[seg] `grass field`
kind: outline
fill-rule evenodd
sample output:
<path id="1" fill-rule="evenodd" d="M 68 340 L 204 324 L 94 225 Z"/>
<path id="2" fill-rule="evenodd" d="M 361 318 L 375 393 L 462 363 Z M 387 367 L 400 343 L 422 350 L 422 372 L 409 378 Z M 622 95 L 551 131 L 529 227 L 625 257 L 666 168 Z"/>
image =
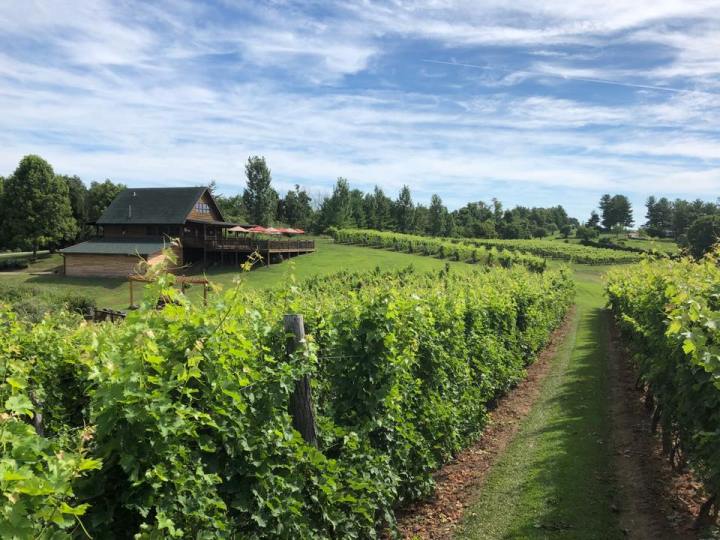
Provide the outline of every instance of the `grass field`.
<path id="1" fill-rule="evenodd" d="M 526 539 L 612 539 L 624 537 L 612 509 L 614 485 L 610 472 L 609 437 L 609 411 L 607 401 L 607 371 L 605 362 L 608 325 L 600 277 L 608 268 L 589 268 L 576 265 L 577 309 L 572 329 L 556 356 L 550 373 L 544 383 L 540 397 L 505 454 L 495 466 L 473 505 L 468 509 L 458 537 L 465 539 L 521 538 Z"/>
<path id="2" fill-rule="evenodd" d="M 341 270 L 368 271 L 378 267 L 388 270 L 402 268 L 412 264 L 418 271 L 440 270 L 448 264 L 457 271 L 468 272 L 473 270 L 474 266 L 469 264 L 382 250 L 336 244 L 326 239 L 316 239 L 317 252 L 297 257 L 279 264 L 257 268 L 245 274 L 229 267 L 216 267 L 208 270 L 207 275 L 212 283 L 224 289 L 232 285 L 239 276 L 248 287 L 258 289 L 283 286 L 289 283 L 293 275 L 298 281 L 314 276 L 331 274 Z M 74 292 L 91 296 L 96 299 L 98 307 L 125 309 L 130 304 L 127 280 L 110 278 L 80 278 L 57 275 L 31 275 L 31 272 L 45 271 L 62 265 L 62 256 L 53 254 L 50 258 L 40 259 L 23 273 L 0 273 L 0 283 L 21 285 L 25 284 Z M 194 298 L 199 298 L 202 293 L 201 287 L 195 286 L 187 293 Z M 136 296 L 141 290 L 136 283 Z"/>

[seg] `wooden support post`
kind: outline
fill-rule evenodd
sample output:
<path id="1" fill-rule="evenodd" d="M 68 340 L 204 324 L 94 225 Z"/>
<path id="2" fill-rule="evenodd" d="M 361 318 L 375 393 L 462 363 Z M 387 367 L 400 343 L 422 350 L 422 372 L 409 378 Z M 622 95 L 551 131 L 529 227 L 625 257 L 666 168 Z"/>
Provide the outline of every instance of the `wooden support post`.
<path id="1" fill-rule="evenodd" d="M 129 281 L 129 287 L 130 303 L 130 307 L 131 309 L 134 305 L 133 290 L 133 282 L 131 278 Z"/>
<path id="2" fill-rule="evenodd" d="M 203 292 L 204 304 L 206 307 L 207 303 L 207 300 L 208 284 L 206 283 L 204 284 L 203 285 Z"/>
<path id="3" fill-rule="evenodd" d="M 203 224 L 203 265 L 205 269 L 207 266 L 207 241 L 206 230 L 206 226 L 207 225 Z"/>
<path id="4" fill-rule="evenodd" d="M 308 444 L 317 447 L 317 439 L 315 419 L 312 400 L 310 377 L 306 375 L 295 382 L 294 390 L 290 397 L 289 404 L 289 411 L 292 417 L 292 425 L 301 435 Z M 289 314 L 284 316 L 284 330 L 288 337 L 286 343 L 287 354 L 291 355 L 305 346 L 305 335 L 303 315 Z"/>

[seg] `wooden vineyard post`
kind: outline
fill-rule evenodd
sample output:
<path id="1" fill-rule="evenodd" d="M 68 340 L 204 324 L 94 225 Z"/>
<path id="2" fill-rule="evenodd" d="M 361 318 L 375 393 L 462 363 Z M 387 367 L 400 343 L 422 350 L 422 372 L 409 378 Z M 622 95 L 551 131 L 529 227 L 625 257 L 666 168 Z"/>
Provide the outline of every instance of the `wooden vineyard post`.
<path id="1" fill-rule="evenodd" d="M 302 436 L 307 443 L 317 447 L 317 440 L 315 420 L 312 401 L 310 378 L 307 374 L 295 382 L 294 390 L 290 397 L 289 406 L 293 426 Z M 286 344 L 287 354 L 291 355 L 304 346 L 305 336 L 303 315 L 289 314 L 284 316 L 284 330 L 288 336 Z"/>

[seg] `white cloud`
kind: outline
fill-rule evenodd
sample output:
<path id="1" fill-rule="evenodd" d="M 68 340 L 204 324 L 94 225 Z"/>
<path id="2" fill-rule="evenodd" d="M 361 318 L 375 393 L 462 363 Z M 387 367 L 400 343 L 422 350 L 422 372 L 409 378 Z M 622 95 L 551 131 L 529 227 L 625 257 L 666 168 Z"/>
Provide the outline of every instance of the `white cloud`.
<path id="1" fill-rule="evenodd" d="M 255 9 L 248 4 L 229 9 L 253 15 L 240 22 L 192 2 L 116 5 L 97 0 L 80 3 L 11 2 L 0 9 L 0 25 L 29 46 L 0 50 L 0 163 L 0 175 L 12 171 L 23 153 L 41 153 L 60 171 L 95 180 L 107 177 L 134 184 L 200 183 L 212 178 L 224 185 L 242 186 L 245 159 L 251 154 L 266 154 L 280 188 L 299 182 L 316 191 L 326 190 L 338 175 L 360 185 L 382 184 L 391 192 L 408 182 L 422 197 L 440 190 L 447 200 L 489 199 L 500 181 L 528 189 L 557 189 L 558 199 L 606 190 L 625 190 L 639 195 L 653 189 L 715 197 L 720 183 L 720 96 L 707 92 L 664 93 L 629 87 L 630 100 L 603 102 L 560 92 L 561 76 L 683 86 L 685 76 L 707 90 L 720 70 L 712 51 L 717 50 L 716 12 L 709 3 L 641 2 L 544 3 L 519 2 L 508 12 L 503 3 L 445 2 L 336 6 L 334 15 L 317 19 L 295 5 L 279 2 Z M 436 57 L 482 45 L 513 45 L 542 58 L 524 68 L 502 72 L 449 74 L 447 80 L 417 58 L 417 75 L 432 84 L 430 91 L 383 80 L 389 74 L 377 71 L 393 47 L 408 38 L 431 40 Z M 594 47 L 606 43 L 659 44 L 672 51 L 669 62 L 641 73 L 593 62 Z M 706 19 L 699 33 L 663 30 L 669 19 Z M 353 74 L 377 78 L 356 88 L 342 83 Z M 534 96 L 514 89 L 539 80 L 545 84 Z M 566 43 L 590 45 L 589 53 L 562 52 Z"/>

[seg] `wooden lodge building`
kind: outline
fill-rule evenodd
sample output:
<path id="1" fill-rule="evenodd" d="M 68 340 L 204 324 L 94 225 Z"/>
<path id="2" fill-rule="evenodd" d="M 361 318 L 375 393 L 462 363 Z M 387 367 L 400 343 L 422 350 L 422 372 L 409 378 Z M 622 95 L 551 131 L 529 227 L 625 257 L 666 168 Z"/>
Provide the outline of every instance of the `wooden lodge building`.
<path id="1" fill-rule="evenodd" d="M 140 256 L 151 264 L 164 260 L 163 250 L 170 248 L 175 252 L 179 266 L 185 267 L 200 263 L 204 267 L 211 262 L 239 264 L 255 251 L 259 252 L 266 264 L 270 264 L 273 258 L 290 256 L 315 251 L 314 241 L 290 239 L 259 239 L 253 235 L 240 237 L 227 232 L 237 224 L 225 221 L 207 186 L 206 187 L 156 188 L 127 189 L 118 194 L 96 223 L 96 238 L 59 250 L 64 258 L 65 275 L 72 276 L 125 277 L 137 272 Z"/>

